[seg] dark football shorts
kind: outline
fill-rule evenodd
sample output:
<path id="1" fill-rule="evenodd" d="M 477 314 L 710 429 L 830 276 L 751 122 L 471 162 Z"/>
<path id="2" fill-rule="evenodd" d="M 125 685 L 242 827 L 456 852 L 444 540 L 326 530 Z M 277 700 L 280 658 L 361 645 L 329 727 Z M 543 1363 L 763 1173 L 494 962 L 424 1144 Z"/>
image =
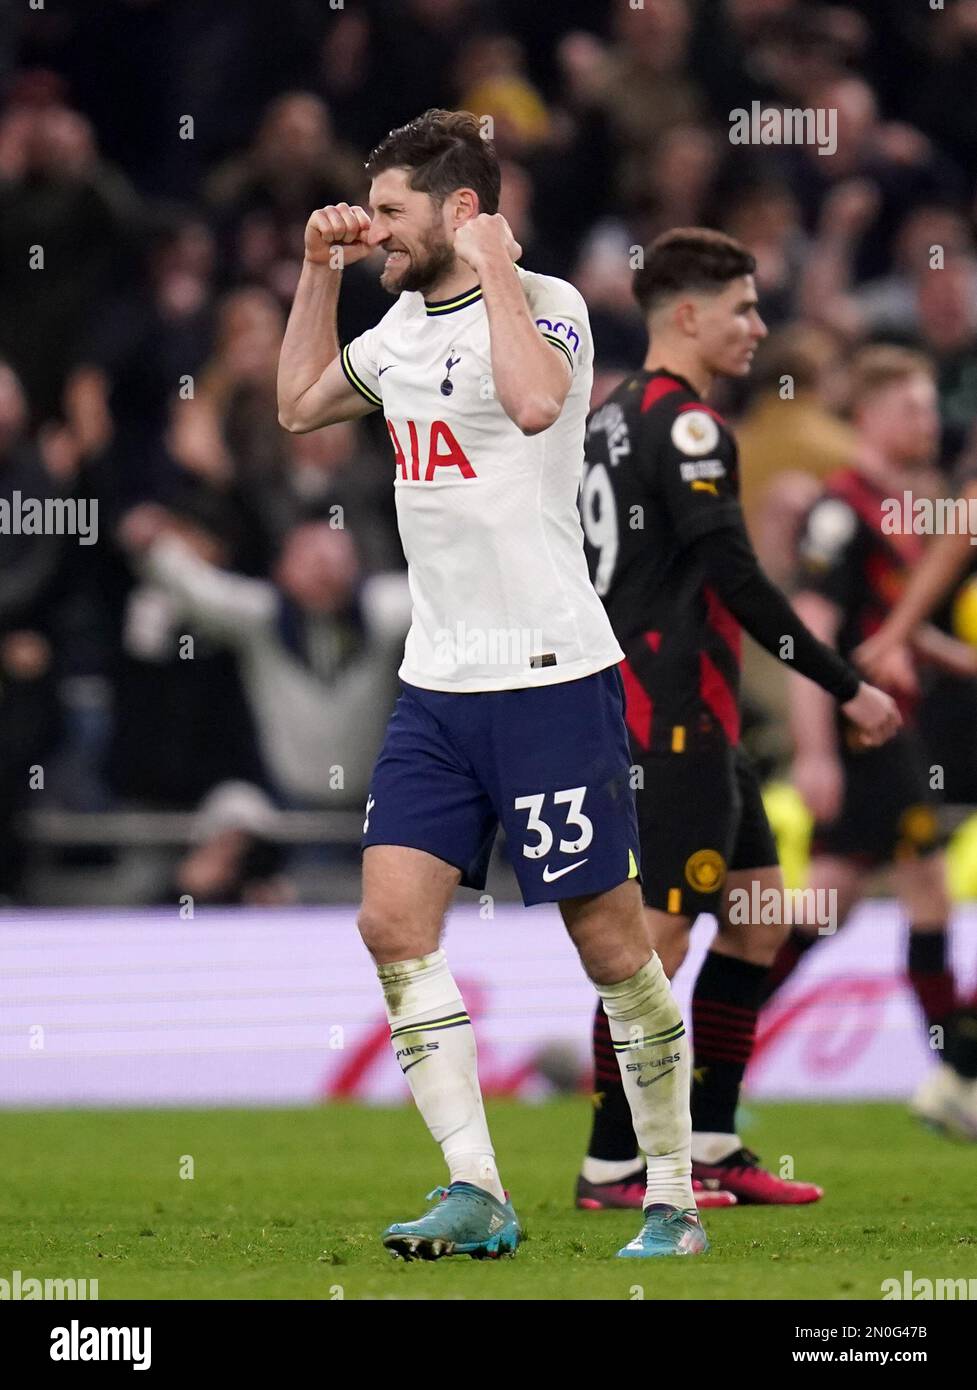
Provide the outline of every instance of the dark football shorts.
<path id="1" fill-rule="evenodd" d="M 858 751 L 842 741 L 842 759 L 845 775 L 845 791 L 841 812 L 833 823 L 815 825 L 810 852 L 852 859 L 867 868 L 934 853 L 947 841 L 938 821 L 939 796 L 929 786 L 929 763 L 918 736 L 904 730 L 880 748 Z"/>
<path id="2" fill-rule="evenodd" d="M 509 855 L 526 905 L 600 893 L 639 875 L 637 826 L 621 677 L 616 666 L 577 680 L 531 688 L 461 694 L 437 692 L 403 684 L 370 785 L 362 846 L 397 845 L 423 850 L 460 869 L 462 885 L 482 890 L 499 824 L 504 828 Z"/>
<path id="3" fill-rule="evenodd" d="M 751 761 L 741 749 L 725 746 L 703 753 L 655 753 L 643 755 L 636 765 L 643 771 L 643 786 L 636 790 L 644 899 L 649 907 L 693 918 L 702 911 L 715 913 L 729 869 L 756 869 L 778 864 L 778 853 L 762 800 L 759 782 Z"/>

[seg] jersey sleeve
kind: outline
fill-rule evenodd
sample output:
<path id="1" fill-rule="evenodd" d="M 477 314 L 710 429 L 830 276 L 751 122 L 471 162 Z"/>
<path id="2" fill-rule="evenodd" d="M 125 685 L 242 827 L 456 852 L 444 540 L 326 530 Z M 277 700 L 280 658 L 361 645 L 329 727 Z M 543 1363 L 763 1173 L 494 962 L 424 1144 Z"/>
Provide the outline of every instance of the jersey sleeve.
<path id="1" fill-rule="evenodd" d="M 826 496 L 818 500 L 807 515 L 798 546 L 797 588 L 816 593 L 845 610 L 851 602 L 853 581 L 856 571 L 853 556 L 858 543 L 859 527 L 858 515 L 848 502 L 838 497 Z"/>
<path id="2" fill-rule="evenodd" d="M 531 314 L 537 328 L 548 343 L 566 358 L 572 372 L 576 372 L 578 365 L 591 363 L 593 356 L 592 340 L 588 313 L 584 300 L 577 289 L 567 282 L 553 277 L 541 277 L 528 299 Z"/>
<path id="3" fill-rule="evenodd" d="M 711 531 L 743 523 L 736 482 L 737 459 L 736 446 L 731 435 L 708 410 L 692 402 L 678 407 L 672 416 L 658 414 L 656 418 L 649 417 L 641 452 L 640 466 L 649 485 L 661 495 L 679 541 L 688 543 Z"/>
<path id="4" fill-rule="evenodd" d="M 382 397 L 379 372 L 380 328 L 379 324 L 352 340 L 341 349 L 340 362 L 344 374 L 352 387 L 374 407 L 382 408 Z"/>

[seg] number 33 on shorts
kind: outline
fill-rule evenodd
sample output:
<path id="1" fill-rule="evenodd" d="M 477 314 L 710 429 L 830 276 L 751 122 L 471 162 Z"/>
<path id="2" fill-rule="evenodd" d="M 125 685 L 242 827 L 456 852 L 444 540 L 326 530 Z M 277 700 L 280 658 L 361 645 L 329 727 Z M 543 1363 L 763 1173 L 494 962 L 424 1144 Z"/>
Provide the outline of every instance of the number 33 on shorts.
<path id="1" fill-rule="evenodd" d="M 561 854 L 580 854 L 591 844 L 593 837 L 593 822 L 581 811 L 587 787 L 576 787 L 551 793 L 554 806 L 552 815 L 557 816 L 559 807 L 566 806 L 558 848 Z M 515 798 L 514 810 L 528 812 L 527 831 L 538 835 L 536 843 L 523 842 L 522 856 L 536 860 L 545 858 L 553 847 L 555 834 L 543 813 L 547 793 L 539 793 Z M 580 831 L 575 839 L 563 838 L 562 831 L 572 829 Z M 574 865 L 560 872 L 570 872 Z"/>

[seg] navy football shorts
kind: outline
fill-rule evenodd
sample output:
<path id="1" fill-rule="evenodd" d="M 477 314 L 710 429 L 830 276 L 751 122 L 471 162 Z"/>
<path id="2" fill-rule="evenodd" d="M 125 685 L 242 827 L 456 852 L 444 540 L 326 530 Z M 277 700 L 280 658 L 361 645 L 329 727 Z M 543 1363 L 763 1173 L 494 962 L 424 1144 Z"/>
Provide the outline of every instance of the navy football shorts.
<path id="1" fill-rule="evenodd" d="M 460 869 L 462 886 L 482 890 L 499 824 L 504 828 L 508 851 L 526 905 L 600 893 L 639 875 L 639 844 L 621 676 L 615 666 L 586 677 L 558 684 L 513 690 L 457 694 L 431 691 L 404 683 L 370 784 L 362 846 L 395 845 L 423 850 Z"/>

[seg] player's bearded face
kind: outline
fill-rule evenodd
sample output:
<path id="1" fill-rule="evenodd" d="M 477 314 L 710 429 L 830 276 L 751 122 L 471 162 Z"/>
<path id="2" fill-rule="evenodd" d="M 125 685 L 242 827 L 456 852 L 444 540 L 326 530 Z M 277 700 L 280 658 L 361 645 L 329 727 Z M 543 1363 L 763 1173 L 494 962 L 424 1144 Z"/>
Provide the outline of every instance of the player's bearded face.
<path id="1" fill-rule="evenodd" d="M 380 281 L 386 291 L 398 295 L 404 291 L 425 292 L 454 267 L 455 256 L 452 243 L 444 229 L 440 208 L 433 204 L 429 221 L 416 229 L 402 227 L 383 244 L 387 259 Z"/>

